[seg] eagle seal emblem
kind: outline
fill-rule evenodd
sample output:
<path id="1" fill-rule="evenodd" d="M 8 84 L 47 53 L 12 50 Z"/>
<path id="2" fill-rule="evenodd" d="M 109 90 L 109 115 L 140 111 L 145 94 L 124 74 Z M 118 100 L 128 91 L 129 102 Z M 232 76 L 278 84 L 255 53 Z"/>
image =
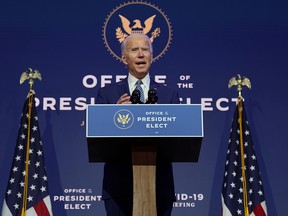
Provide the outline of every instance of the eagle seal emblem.
<path id="1" fill-rule="evenodd" d="M 114 115 L 114 124 L 120 129 L 127 129 L 131 127 L 134 122 L 134 117 L 130 110 L 124 109 L 120 109 L 122 110 L 118 110 Z"/>
<path id="2" fill-rule="evenodd" d="M 166 53 L 171 44 L 172 36 L 172 28 L 169 20 L 165 14 L 156 6 L 146 2 L 139 1 L 125 3 L 117 7 L 110 13 L 104 23 L 103 30 L 103 39 L 106 47 L 109 52 L 117 59 L 121 62 L 121 56 L 120 45 L 125 39 L 129 35 L 133 33 L 142 33 L 147 35 L 150 39 L 151 43 L 153 43 L 153 61 L 157 60 L 161 57 Z M 159 37 L 159 40 L 155 39 Z"/>

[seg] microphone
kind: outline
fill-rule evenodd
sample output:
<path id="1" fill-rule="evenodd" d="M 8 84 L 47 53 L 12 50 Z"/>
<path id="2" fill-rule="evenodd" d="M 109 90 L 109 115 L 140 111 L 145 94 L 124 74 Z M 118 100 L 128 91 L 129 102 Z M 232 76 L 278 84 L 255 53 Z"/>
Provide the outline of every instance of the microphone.
<path id="1" fill-rule="evenodd" d="M 156 89 L 149 89 L 148 94 L 148 99 L 146 103 L 147 104 L 153 104 L 157 103 L 158 100 L 157 91 Z"/>
<path id="2" fill-rule="evenodd" d="M 142 102 L 140 100 L 140 96 L 141 94 L 139 90 L 135 89 L 132 93 L 132 94 L 130 98 L 130 102 L 131 100 L 132 104 L 142 104 Z"/>

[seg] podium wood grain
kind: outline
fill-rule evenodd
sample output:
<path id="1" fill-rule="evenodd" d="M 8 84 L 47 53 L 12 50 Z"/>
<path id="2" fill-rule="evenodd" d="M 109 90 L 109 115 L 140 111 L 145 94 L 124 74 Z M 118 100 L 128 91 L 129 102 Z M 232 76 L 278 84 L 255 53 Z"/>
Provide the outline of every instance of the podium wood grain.
<path id="1" fill-rule="evenodd" d="M 132 146 L 132 154 L 133 176 L 133 216 L 157 216 L 156 201 L 156 156 L 157 148 L 154 146 Z"/>

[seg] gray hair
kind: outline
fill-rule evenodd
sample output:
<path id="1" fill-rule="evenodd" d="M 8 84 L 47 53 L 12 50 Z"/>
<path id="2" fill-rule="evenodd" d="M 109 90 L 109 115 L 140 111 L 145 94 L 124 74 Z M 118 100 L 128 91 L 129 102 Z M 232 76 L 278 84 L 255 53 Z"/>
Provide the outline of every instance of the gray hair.
<path id="1" fill-rule="evenodd" d="M 136 37 L 142 37 L 146 38 L 149 44 L 151 54 L 152 52 L 153 54 L 153 47 L 149 37 L 146 35 L 142 33 L 133 33 L 129 35 L 128 35 L 121 44 L 121 53 L 123 54 L 125 51 L 127 43 L 131 38 Z"/>

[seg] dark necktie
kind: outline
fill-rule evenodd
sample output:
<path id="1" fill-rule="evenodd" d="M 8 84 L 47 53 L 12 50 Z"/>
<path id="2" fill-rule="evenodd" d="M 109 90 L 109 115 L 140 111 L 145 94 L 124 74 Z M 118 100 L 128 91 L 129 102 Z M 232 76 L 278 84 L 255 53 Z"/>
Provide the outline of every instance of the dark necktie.
<path id="1" fill-rule="evenodd" d="M 142 82 L 143 81 L 139 80 L 136 82 L 136 88 L 134 88 L 140 91 L 140 100 L 143 104 L 144 102 L 144 92 L 141 86 Z"/>

